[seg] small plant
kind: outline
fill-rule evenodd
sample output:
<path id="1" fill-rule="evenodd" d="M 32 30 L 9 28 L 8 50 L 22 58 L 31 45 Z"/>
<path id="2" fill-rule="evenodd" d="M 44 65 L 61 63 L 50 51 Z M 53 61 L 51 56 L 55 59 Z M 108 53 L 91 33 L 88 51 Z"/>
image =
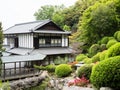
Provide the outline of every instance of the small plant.
<path id="1" fill-rule="evenodd" d="M 47 70 L 49 72 L 55 72 L 55 70 L 56 66 L 52 64 L 45 66 L 40 66 L 34 65 L 34 68 L 41 70 Z"/>
<path id="2" fill-rule="evenodd" d="M 68 58 L 67 57 L 63 58 L 62 59 L 59 55 L 54 61 L 55 66 L 56 65 L 63 64 L 67 64 L 68 60 Z"/>
<path id="3" fill-rule="evenodd" d="M 85 87 L 89 84 L 89 80 L 84 77 L 84 75 L 80 78 L 78 78 L 78 77 L 73 80 L 71 80 L 68 82 L 68 86 L 72 86 L 73 85 Z"/>
<path id="4" fill-rule="evenodd" d="M 88 80 L 90 77 L 93 65 L 91 64 L 87 64 L 85 65 L 84 65 L 78 68 L 77 72 L 77 76 L 81 78 L 84 74 L 84 78 L 85 76 Z"/>
<path id="5" fill-rule="evenodd" d="M 71 69 L 70 65 L 66 64 L 61 64 L 57 66 L 55 70 L 55 74 L 59 77 L 63 77 L 68 76 L 72 71 L 72 67 Z"/>
<path id="6" fill-rule="evenodd" d="M 55 70 L 56 66 L 52 64 L 50 65 L 48 65 L 45 67 L 48 72 L 55 72 Z"/>
<path id="7" fill-rule="evenodd" d="M 8 81 L 3 83 L 4 82 L 0 81 L 0 90 L 10 90 L 10 85 Z"/>

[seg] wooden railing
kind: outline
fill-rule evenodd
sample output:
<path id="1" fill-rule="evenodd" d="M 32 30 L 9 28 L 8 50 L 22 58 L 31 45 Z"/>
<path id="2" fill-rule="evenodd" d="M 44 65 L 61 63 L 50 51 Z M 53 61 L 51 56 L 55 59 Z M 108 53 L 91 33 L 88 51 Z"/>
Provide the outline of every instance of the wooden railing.
<path id="1" fill-rule="evenodd" d="M 20 68 L 13 68 L 5 69 L 1 71 L 1 78 L 0 76 L 1 80 L 5 80 L 9 79 L 10 80 L 11 79 L 24 78 L 28 76 L 30 76 L 34 75 L 38 72 L 40 71 L 34 68 L 30 68 L 22 67 Z"/>

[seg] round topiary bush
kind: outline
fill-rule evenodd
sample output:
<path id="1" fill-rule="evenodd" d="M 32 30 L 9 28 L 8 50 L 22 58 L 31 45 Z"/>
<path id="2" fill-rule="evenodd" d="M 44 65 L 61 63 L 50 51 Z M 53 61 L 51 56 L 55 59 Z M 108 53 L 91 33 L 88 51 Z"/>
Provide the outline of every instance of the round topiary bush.
<path id="1" fill-rule="evenodd" d="M 120 41 L 120 31 L 116 31 L 114 34 L 114 38 L 118 41 Z"/>
<path id="2" fill-rule="evenodd" d="M 92 63 L 96 63 L 96 62 L 100 61 L 100 55 L 101 53 L 100 52 L 98 53 L 91 58 L 92 59 Z"/>
<path id="3" fill-rule="evenodd" d="M 69 75 L 72 71 L 71 67 L 70 66 L 70 65 L 65 64 L 61 64 L 57 66 L 55 70 L 55 74 L 59 77 L 64 77 Z"/>
<path id="4" fill-rule="evenodd" d="M 117 44 L 117 41 L 113 39 L 111 40 L 109 40 L 106 46 L 108 48 L 115 44 L 116 42 Z"/>
<path id="5" fill-rule="evenodd" d="M 117 56 L 120 55 L 120 43 L 117 43 L 113 45 L 108 49 L 106 56 L 106 58 L 111 57 Z"/>
<path id="6" fill-rule="evenodd" d="M 109 42 L 109 37 L 103 37 L 101 40 L 101 44 L 107 44 L 108 40 Z"/>
<path id="7" fill-rule="evenodd" d="M 91 64 L 92 62 L 91 58 L 86 58 L 82 61 L 86 64 Z"/>
<path id="8" fill-rule="evenodd" d="M 117 57 L 112 57 L 107 59 L 103 61 L 102 61 L 94 66 L 93 67 L 92 72 L 90 78 L 91 83 L 96 87 L 98 88 L 103 87 L 110 87 L 114 89 L 118 89 L 119 90 L 120 88 L 120 56 L 115 56 Z"/>
<path id="9" fill-rule="evenodd" d="M 79 54 L 76 58 L 76 61 L 82 61 L 86 58 L 89 58 L 87 56 L 83 54 Z"/>
<path id="10" fill-rule="evenodd" d="M 101 52 L 100 57 L 100 61 L 104 60 L 107 53 L 107 50 L 103 50 L 105 51 Z"/>
<path id="11" fill-rule="evenodd" d="M 86 64 L 86 65 L 79 67 L 77 71 L 77 76 L 81 78 L 84 74 L 84 78 L 85 76 L 88 80 L 89 79 L 91 74 L 92 68 L 93 65 L 91 64 Z"/>
<path id="12" fill-rule="evenodd" d="M 100 51 L 100 47 L 99 44 L 93 44 L 89 49 L 88 51 L 89 55 L 89 57 L 91 57 L 95 55 L 96 53 Z"/>

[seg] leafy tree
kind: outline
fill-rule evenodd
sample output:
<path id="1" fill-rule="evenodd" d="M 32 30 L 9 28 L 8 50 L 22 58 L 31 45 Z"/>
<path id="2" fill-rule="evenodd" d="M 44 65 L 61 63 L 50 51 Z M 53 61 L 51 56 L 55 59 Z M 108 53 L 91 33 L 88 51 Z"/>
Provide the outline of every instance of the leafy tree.
<path id="1" fill-rule="evenodd" d="M 64 5 L 58 6 L 54 5 L 56 6 L 48 5 L 44 5 L 46 6 L 42 6 L 37 12 L 36 11 L 34 15 L 36 19 L 37 20 L 41 20 L 48 19 L 52 19 L 52 17 L 55 13 L 60 11 L 64 9 L 65 8 Z"/>
<path id="2" fill-rule="evenodd" d="M 2 26 L 1 22 L 0 24 L 0 58 L 2 55 L 2 51 L 3 51 L 2 47 L 3 41 L 3 33 L 1 25 Z M 0 72 L 1 70 L 2 64 L 1 57 L 0 60 Z"/>
<path id="3" fill-rule="evenodd" d="M 70 26 L 64 25 L 63 30 L 70 31 Z"/>
<path id="4" fill-rule="evenodd" d="M 91 6 L 87 9 L 85 11 L 83 14 L 82 21 L 79 23 L 81 24 L 79 28 L 79 30 L 82 34 L 79 36 L 80 40 L 81 40 L 88 46 L 93 45 L 91 44 L 95 43 L 101 39 L 102 37 L 107 36 L 112 36 L 117 29 L 118 31 L 118 20 L 116 16 L 115 2 L 111 1 L 108 3 L 109 2 L 103 3 L 104 2 L 98 3 L 94 4 L 96 5 Z"/>
<path id="5" fill-rule="evenodd" d="M 64 17 L 62 13 L 63 12 L 56 12 L 52 17 L 52 19 L 56 24 L 62 28 L 63 28 L 64 24 Z"/>

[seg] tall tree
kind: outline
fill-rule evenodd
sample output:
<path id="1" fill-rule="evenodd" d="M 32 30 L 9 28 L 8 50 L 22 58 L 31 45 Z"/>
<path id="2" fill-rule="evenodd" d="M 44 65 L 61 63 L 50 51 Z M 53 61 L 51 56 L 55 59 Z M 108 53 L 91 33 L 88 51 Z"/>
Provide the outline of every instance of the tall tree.
<path id="1" fill-rule="evenodd" d="M 1 59 L 3 48 L 2 50 L 3 38 L 3 33 L 2 28 L 2 24 L 0 22 L 0 73 L 1 71 L 2 63 Z"/>
<path id="2" fill-rule="evenodd" d="M 58 6 L 54 5 L 56 6 L 50 5 L 44 5 L 46 6 L 41 6 L 41 7 L 37 12 L 36 11 L 34 15 L 36 19 L 37 20 L 41 20 L 48 19 L 52 19 L 52 17 L 55 13 L 60 11 L 64 9 L 66 7 L 63 5 Z"/>
<path id="3" fill-rule="evenodd" d="M 107 36 L 112 36 L 114 32 L 118 30 L 119 25 L 118 24 L 118 18 L 116 16 L 116 11 L 115 4 L 114 0 L 109 1 L 109 0 L 105 2 L 99 2 L 92 6 L 91 5 L 88 9 L 87 8 L 83 14 L 82 21 L 81 23 L 80 21 L 80 25 L 79 30 L 81 32 L 80 36 L 79 36 L 82 41 L 88 46 L 93 45 L 91 44 L 95 43 L 101 39 L 102 37 Z"/>

